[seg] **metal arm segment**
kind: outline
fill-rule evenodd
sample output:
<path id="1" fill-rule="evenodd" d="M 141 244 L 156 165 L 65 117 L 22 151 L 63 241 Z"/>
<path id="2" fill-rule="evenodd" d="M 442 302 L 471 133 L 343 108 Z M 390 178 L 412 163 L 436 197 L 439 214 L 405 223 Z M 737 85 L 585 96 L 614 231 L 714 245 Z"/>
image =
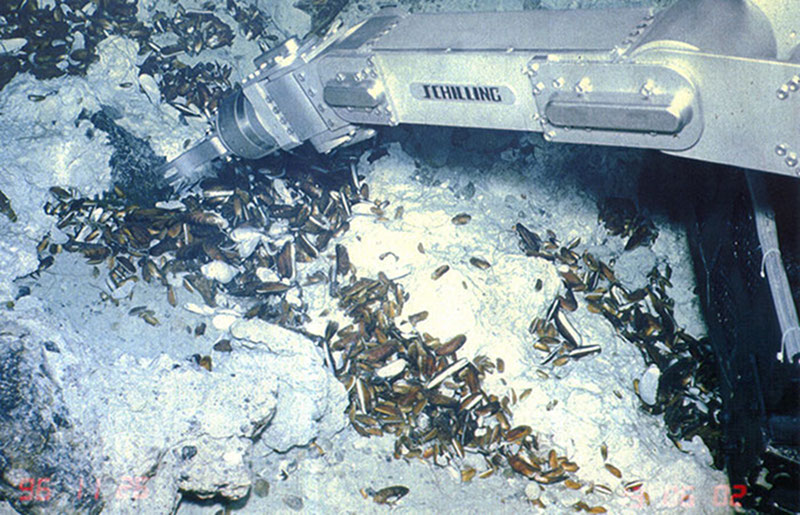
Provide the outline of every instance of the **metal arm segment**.
<path id="1" fill-rule="evenodd" d="M 686 157 L 795 176 L 800 174 L 800 49 L 788 31 L 800 32 L 800 9 L 790 7 L 793 0 L 685 0 L 662 12 L 643 9 L 556 11 L 543 10 L 509 13 L 411 14 L 388 8 L 347 31 L 333 31 L 325 37 L 300 44 L 293 39 L 257 60 L 258 69 L 243 82 L 240 101 L 226 103 L 240 107 L 218 112 L 217 135 L 230 153 L 252 157 L 277 147 L 288 149 L 309 139 L 321 152 L 371 136 L 368 126 L 407 123 L 540 131 L 547 140 L 657 149 Z"/>

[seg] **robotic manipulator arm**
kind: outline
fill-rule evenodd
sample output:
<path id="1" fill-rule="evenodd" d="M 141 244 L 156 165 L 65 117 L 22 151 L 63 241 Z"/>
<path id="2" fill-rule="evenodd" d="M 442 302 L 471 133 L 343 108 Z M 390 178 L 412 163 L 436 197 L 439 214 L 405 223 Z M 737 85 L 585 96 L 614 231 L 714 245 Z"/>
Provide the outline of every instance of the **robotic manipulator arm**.
<path id="1" fill-rule="evenodd" d="M 237 91 L 220 102 L 213 131 L 197 145 L 164 166 L 166 175 L 191 178 L 199 166 L 215 158 L 230 155 L 253 159 L 310 141 L 320 153 L 374 136 L 372 126 L 405 123 L 538 131 L 549 141 L 650 148 L 685 157 L 800 177 L 800 9 L 794 0 L 682 0 L 665 10 L 633 9 L 434 14 L 410 14 L 388 7 L 346 31 L 333 27 L 323 38 L 312 37 L 302 42 L 292 38 L 255 60 L 255 68 Z"/>

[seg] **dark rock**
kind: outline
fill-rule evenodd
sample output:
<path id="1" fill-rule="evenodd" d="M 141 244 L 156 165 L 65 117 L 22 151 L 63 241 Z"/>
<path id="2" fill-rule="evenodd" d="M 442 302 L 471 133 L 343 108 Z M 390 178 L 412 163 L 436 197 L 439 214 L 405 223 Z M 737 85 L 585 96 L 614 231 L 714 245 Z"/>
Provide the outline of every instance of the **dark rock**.
<path id="1" fill-rule="evenodd" d="M 293 5 L 297 8 L 305 12 L 311 16 L 311 27 L 310 32 L 313 34 L 323 35 L 328 29 L 331 23 L 341 11 L 349 2 L 349 0 L 327 0 L 323 1 L 315 0 L 300 0 Z"/>
<path id="2" fill-rule="evenodd" d="M 31 290 L 29 286 L 20 286 L 18 290 L 18 292 L 15 298 L 15 300 L 17 300 L 23 297 L 27 296 L 31 294 Z"/>
<path id="3" fill-rule="evenodd" d="M 166 180 L 158 169 L 165 161 L 164 157 L 156 154 L 148 142 L 135 136 L 117 124 L 115 120 L 125 115 L 109 105 L 88 118 L 96 128 L 108 134 L 109 143 L 114 149 L 109 162 L 111 169 L 112 183 L 122 189 L 130 203 L 142 206 L 152 206 L 156 200 L 167 198 L 170 188 Z"/>
<path id="4" fill-rule="evenodd" d="M 222 339 L 216 343 L 213 347 L 214 350 L 220 352 L 232 352 L 232 347 L 229 339 Z"/>
<path id="5" fill-rule="evenodd" d="M 283 498 L 283 502 L 290 508 L 296 511 L 302 510 L 303 506 L 303 501 L 301 497 L 294 495 L 288 495 Z"/>
<path id="6" fill-rule="evenodd" d="M 253 489 L 253 493 L 258 497 L 263 498 L 268 496 L 270 488 L 270 485 L 268 481 L 263 479 L 258 479 L 254 482 Z"/>
<path id="7" fill-rule="evenodd" d="M 187 445 L 182 448 L 181 453 L 181 458 L 184 460 L 189 460 L 194 457 L 197 453 L 197 448 L 191 445 Z"/>
<path id="8" fill-rule="evenodd" d="M 21 67 L 19 61 L 15 57 L 8 55 L 0 56 L 0 91 L 9 82 L 11 81 L 16 74 L 20 71 Z"/>
<path id="9" fill-rule="evenodd" d="M 474 197 L 475 193 L 475 187 L 473 182 L 469 181 L 467 184 L 456 192 L 456 197 L 465 200 L 470 200 Z"/>
<path id="10" fill-rule="evenodd" d="M 413 155 L 417 156 L 429 165 L 435 168 L 439 168 L 443 166 L 447 163 L 452 147 L 451 141 L 453 129 L 446 127 L 424 126 L 419 126 L 413 131 L 411 143 Z"/>
<path id="11" fill-rule="evenodd" d="M 96 480 L 88 460 L 87 438 L 77 433 L 68 421 L 68 414 L 58 387 L 49 373 L 42 345 L 28 339 L 27 332 L 12 321 L 0 319 L 3 329 L 0 333 L 0 443 L 0 498 L 4 498 L 20 513 L 100 513 L 104 504 L 103 498 L 86 495 L 85 485 L 94 485 Z"/>

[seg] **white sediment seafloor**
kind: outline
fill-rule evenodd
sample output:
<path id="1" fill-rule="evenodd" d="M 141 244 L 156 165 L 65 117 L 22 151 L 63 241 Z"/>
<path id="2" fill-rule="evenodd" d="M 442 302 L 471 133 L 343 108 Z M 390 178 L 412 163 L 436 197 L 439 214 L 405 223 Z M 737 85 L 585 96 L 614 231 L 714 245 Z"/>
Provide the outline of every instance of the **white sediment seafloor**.
<path id="1" fill-rule="evenodd" d="M 44 204 L 52 198 L 48 190 L 51 186 L 72 187 L 85 197 L 98 194 L 110 188 L 111 173 L 109 162 L 112 152 L 104 133 L 94 130 L 90 121 L 78 118 L 82 111 L 92 114 L 106 107 L 122 115 L 117 123 L 138 137 L 148 139 L 157 153 L 174 157 L 179 153 L 183 140 L 203 135 L 204 126 L 196 121 L 192 127 L 180 124 L 175 110 L 162 108 L 150 102 L 147 96 L 136 87 L 122 87 L 126 84 L 138 84 L 136 43 L 124 37 L 112 36 L 98 45 L 99 61 L 90 67 L 86 78 L 70 76 L 40 82 L 28 74 L 19 74 L 0 91 L 0 109 L 3 119 L 0 129 L 0 152 L 3 172 L 0 176 L 0 189 L 8 198 L 19 219 L 19 223 L 13 223 L 5 216 L 0 216 L 0 230 L 4 236 L 0 242 L 0 298 L 11 298 L 17 293 L 11 282 L 16 278 L 30 273 L 37 269 L 36 245 L 48 231 L 56 235 L 55 219 L 44 214 Z M 163 132 L 164 137 L 155 137 L 156 132 Z"/>
<path id="2" fill-rule="evenodd" d="M 510 513 L 529 508 L 528 499 L 541 499 L 552 513 L 564 513 L 578 500 L 605 507 L 612 513 L 673 511 L 726 512 L 727 477 L 710 466 L 712 458 L 699 439 L 678 449 L 667 437 L 662 418 L 644 413 L 631 385 L 647 368 L 637 348 L 616 335 L 608 321 L 581 308 L 570 316 L 587 344 L 601 344 L 602 353 L 560 367 L 540 366 L 544 354 L 534 349 L 527 329 L 532 317 L 542 316 L 561 286 L 554 264 L 521 254 L 512 227 L 518 221 L 537 231 L 554 230 L 563 241 L 581 236 L 582 246 L 607 259 L 619 256 L 615 270 L 626 284 L 643 284 L 654 264 L 672 265 L 678 323 L 695 334 L 703 330 L 692 291 L 693 283 L 685 239 L 680 229 L 661 219 L 659 239 L 652 249 L 640 249 L 623 258 L 623 239 L 609 238 L 597 222 L 596 199 L 577 186 L 607 166 L 609 183 L 627 180 L 619 175 L 636 172 L 628 153 L 569 146 L 574 159 L 587 165 L 581 170 L 554 166 L 564 148 L 546 145 L 534 136 L 535 156 L 527 160 L 509 153 L 489 170 L 442 168 L 422 174 L 415 160 L 394 144 L 387 156 L 370 165 L 363 159 L 359 168 L 368 180 L 372 202 L 387 203 L 383 220 L 371 210 L 372 203 L 355 206 L 349 231 L 341 238 L 360 277 L 374 277 L 381 272 L 401 283 L 410 296 L 404 308 L 404 317 L 423 310 L 430 314 L 415 329 L 443 339 L 462 333 L 468 337 L 458 356 L 473 357 L 479 354 L 505 361 L 505 372 L 487 376 L 484 389 L 501 397 L 530 388 L 533 393 L 513 407 L 513 425 L 530 424 L 540 444 L 579 464 L 578 478 L 587 486 L 577 492 L 560 485 L 545 487 L 516 476 L 497 475 L 463 484 L 459 472 L 464 466 L 484 467 L 483 460 L 474 454 L 439 468 L 426 462 L 393 460 L 393 437 L 365 439 L 350 431 L 316 442 L 321 446 L 280 454 L 265 448 L 253 458 L 259 483 L 270 483 L 268 496 L 252 495 L 245 508 L 258 512 L 291 510 L 298 505 L 312 512 L 385 511 L 358 492 L 401 483 L 411 491 L 394 509 L 400 512 L 475 512 Z M 329 319 L 349 323 L 323 286 L 303 291 L 312 319 L 306 328 L 321 335 Z M 619 480 L 606 469 L 599 447 L 608 447 L 608 461 L 623 473 Z M 493 265 L 484 271 L 469 264 L 470 257 L 482 257 Z M 590 483 L 608 486 L 612 494 L 584 493 Z M 626 494 L 622 486 L 637 479 L 644 483 L 638 493 Z M 184 504 L 180 513 L 210 513 L 211 508 Z M 301 275 L 329 265 L 323 260 L 299 267 Z M 459 213 L 471 214 L 470 222 L 459 227 L 450 220 Z M 471 182 L 476 192 L 469 200 L 457 195 Z M 430 274 L 444 263 L 450 270 L 435 281 Z M 544 282 L 541 291 L 534 291 L 537 278 Z"/>
<path id="3" fill-rule="evenodd" d="M 623 240 L 609 237 L 598 226 L 595 200 L 579 191 L 577 184 L 598 172 L 596 159 L 607 159 L 602 165 L 618 167 L 610 175 L 626 173 L 625 153 L 570 147 L 578 161 L 587 160 L 584 171 L 549 168 L 546 162 L 565 149 L 537 143 L 536 158 L 527 161 L 511 154 L 488 170 L 440 168 L 420 184 L 420 168 L 398 146 L 372 165 L 362 162 L 373 202 L 389 201 L 383 221 L 365 205 L 356 206 L 350 229 L 342 239 L 360 276 L 373 277 L 380 272 L 397 279 L 411 295 L 404 308 L 404 316 L 425 310 L 430 315 L 415 328 L 444 340 L 462 332 L 468 339 L 458 356 L 485 355 L 505 361 L 505 373 L 489 375 L 484 382 L 485 391 L 501 396 L 533 389 L 527 399 L 513 407 L 513 424 L 531 425 L 539 443 L 580 464 L 580 481 L 610 486 L 614 492 L 611 497 L 596 493 L 589 496 L 560 486 L 542 487 L 517 478 L 507 480 L 506 493 L 516 491 L 540 499 L 555 512 L 562 512 L 579 500 L 607 507 L 611 513 L 632 510 L 644 498 L 625 494 L 622 484 L 641 479 L 652 503 L 646 510 L 694 509 L 700 512 L 726 511 L 719 505 L 726 485 L 725 475 L 710 468 L 711 456 L 702 444 L 687 445 L 693 452 L 682 452 L 668 438 L 661 418 L 643 413 L 631 383 L 647 369 L 637 348 L 618 337 L 608 321 L 581 308 L 570 316 L 587 344 L 600 344 L 602 353 L 560 367 L 540 366 L 544 354 L 534 349 L 527 328 L 533 317 L 542 316 L 561 286 L 554 264 L 521 254 L 512 227 L 518 221 L 542 233 L 549 227 L 564 241 L 581 236 L 580 249 L 588 248 L 597 254 L 606 249 L 605 259 L 622 253 Z M 660 224 L 661 233 L 653 250 L 641 249 L 618 261 L 617 274 L 630 284 L 646 283 L 646 275 L 655 263 L 670 263 L 674 271 L 674 294 L 679 323 L 697 332 L 702 326 L 691 292 L 693 284 L 685 240 L 679 229 Z M 499 489 L 493 501 L 485 500 L 486 491 L 476 485 L 474 494 L 455 475 L 463 464 L 482 469 L 483 461 L 467 455 L 463 463 L 432 470 L 439 475 L 438 495 L 449 498 L 443 505 L 430 498 L 416 503 L 410 496 L 397 509 L 405 511 L 444 509 L 449 512 L 477 509 L 513 511 L 524 508 L 515 504 L 526 496 L 506 498 Z M 374 483 L 385 463 L 366 476 L 355 463 L 353 472 L 338 476 L 340 494 L 358 502 L 352 491 Z M 403 474 L 406 486 L 424 500 L 430 465 L 411 463 L 420 472 Z M 336 309 L 323 290 L 322 295 L 306 296 L 317 333 L 324 330 L 325 318 L 314 317 L 315 312 Z M 623 472 L 620 480 L 606 471 L 599 447 L 608 446 L 608 461 Z M 470 199 L 459 199 L 455 194 L 471 181 L 477 193 Z M 484 271 L 469 264 L 470 257 L 482 257 L 493 265 Z M 452 224 L 452 216 L 467 212 L 473 219 L 463 227 Z M 435 281 L 430 274 L 443 263 L 451 269 Z M 533 286 L 539 278 L 544 284 L 538 293 Z M 342 499 L 338 506 L 347 508 L 351 503 Z M 536 371 L 545 371 L 549 377 L 544 380 Z M 396 209 L 402 209 L 402 217 L 395 220 Z M 453 488 L 452 498 L 441 491 Z"/>
<path id="4" fill-rule="evenodd" d="M 533 152 L 508 147 L 485 167 L 447 165 L 435 168 L 393 144 L 388 155 L 370 164 L 363 158 L 358 169 L 369 185 L 371 199 L 389 202 L 382 221 L 364 204 L 355 206 L 350 228 L 341 238 L 360 277 L 375 277 L 380 271 L 401 283 L 410 296 L 403 313 L 430 312 L 416 329 L 444 339 L 463 332 L 468 340 L 458 355 L 471 358 L 479 354 L 505 361 L 505 371 L 488 376 L 483 387 L 499 396 L 531 389 L 531 395 L 513 407 L 513 425 L 529 424 L 540 443 L 579 464 L 578 479 L 610 486 L 612 495 L 586 494 L 557 485 L 545 487 L 511 474 L 460 482 L 459 465 L 483 466 L 474 455 L 445 467 L 392 459 L 393 438 L 362 438 L 345 425 L 346 392 L 323 365 L 323 356 L 308 339 L 268 324 L 240 321 L 241 307 L 223 298 L 215 311 L 192 308 L 203 300 L 178 289 L 179 308 L 170 307 L 163 288 L 138 283 L 118 306 L 100 300 L 105 271 L 97 278 L 78 255 L 61 254 L 24 297 L 0 317 L 0 328 L 12 328 L 47 371 L 46 380 L 69 414 L 71 430 L 83 436 L 88 450 L 85 458 L 100 483 L 108 512 L 169 512 L 177 506 L 182 492 L 240 498 L 241 513 L 306 511 L 323 513 L 388 511 L 359 492 L 402 483 L 411 490 L 393 511 L 511 513 L 529 509 L 529 499 L 540 498 L 552 513 L 563 513 L 579 499 L 616 513 L 640 511 L 726 511 L 719 503 L 727 478 L 710 467 L 711 456 L 701 443 L 686 444 L 682 453 L 667 437 L 663 421 L 642 411 L 631 385 L 647 368 L 638 350 L 617 336 L 608 322 L 580 307 L 570 318 L 588 343 L 601 345 L 602 353 L 556 368 L 544 366 L 527 330 L 532 317 L 541 316 L 562 286 L 554 265 L 520 252 L 512 226 L 519 221 L 541 234 L 551 228 L 563 243 L 580 236 L 580 247 L 607 261 L 616 259 L 615 273 L 627 287 L 641 287 L 653 265 L 671 265 L 677 323 L 696 336 L 705 331 L 695 298 L 691 262 L 682 228 L 656 218 L 660 233 L 653 247 L 623 253 L 624 240 L 609 236 L 597 222 L 597 200 L 604 196 L 634 194 L 642 153 L 544 143 L 537 134 L 522 140 Z M 0 188 L 10 199 L 19 221 L 0 216 L 0 300 L 14 299 L 18 290 L 13 280 L 37 269 L 36 244 L 49 231 L 56 242 L 65 240 L 43 210 L 50 185 L 71 186 L 89 196 L 109 188 L 111 151 L 102 136 L 87 137 L 88 121 L 78 121 L 78 113 L 110 106 L 125 115 L 117 122 L 137 136 L 148 139 L 157 152 L 174 158 L 185 139 L 202 136 L 203 125 L 180 125 L 173 110 L 150 100 L 144 91 L 119 85 L 137 81 L 135 43 L 113 36 L 100 44 L 100 59 L 85 78 L 69 77 L 44 82 L 20 74 L 0 92 L 0 155 L 3 159 Z M 304 289 L 312 333 L 322 334 L 328 319 L 348 323 L 323 285 Z M 637 507 L 641 499 L 625 495 L 621 484 L 641 479 L 652 505 Z M 123 478 L 151 477 L 146 497 L 133 500 Z M 179 513 L 215 513 L 219 503 L 181 502 Z M 435 10 L 489 9 L 481 2 L 443 2 Z M 156 327 L 129 313 L 135 306 L 147 306 L 161 322 Z M 298 266 L 301 276 L 330 266 L 331 252 L 315 263 Z M 606 470 L 598 448 L 605 442 L 609 461 L 623 472 L 620 480 Z M 193 354 L 212 355 L 214 372 L 206 371 L 190 359 Z M 232 339 L 233 352 L 211 351 L 220 337 Z M 293 16 L 289 2 L 278 2 L 277 20 Z M 301 30 L 309 21 L 296 12 L 288 30 Z M 457 227 L 450 219 L 458 213 L 470 213 L 471 222 Z M 481 257 L 492 265 L 484 271 L 469 264 L 470 257 Z M 451 269 L 436 281 L 430 274 L 443 263 Z M 196 336 L 193 329 L 204 322 L 206 333 Z M 142 12 L 161 4 L 142 1 Z M 239 55 L 237 70 L 247 66 Z M 503 8 L 523 8 L 522 1 Z M 483 131 L 471 137 L 492 138 Z M 46 96 L 36 103 L 28 95 Z"/>

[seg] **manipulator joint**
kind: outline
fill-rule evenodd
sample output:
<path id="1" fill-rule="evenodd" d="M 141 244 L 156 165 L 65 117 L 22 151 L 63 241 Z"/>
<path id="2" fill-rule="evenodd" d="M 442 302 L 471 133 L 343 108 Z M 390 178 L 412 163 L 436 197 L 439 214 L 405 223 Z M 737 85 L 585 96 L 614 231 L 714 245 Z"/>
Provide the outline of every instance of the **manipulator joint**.
<path id="1" fill-rule="evenodd" d="M 356 143 L 374 136 L 375 130 L 353 125 L 342 119 L 326 104 L 317 68 L 319 55 L 339 38 L 334 28 L 323 38 L 312 37 L 301 43 L 293 37 L 254 60 L 256 69 L 242 81 L 241 87 L 221 101 L 217 113 L 213 132 L 200 143 L 167 165 L 165 173 L 169 177 L 177 172 L 183 179 L 190 179 L 202 165 L 218 157 L 231 155 L 249 159 L 258 159 L 279 149 L 287 151 L 309 140 L 318 152 L 326 153 L 338 146 Z"/>

